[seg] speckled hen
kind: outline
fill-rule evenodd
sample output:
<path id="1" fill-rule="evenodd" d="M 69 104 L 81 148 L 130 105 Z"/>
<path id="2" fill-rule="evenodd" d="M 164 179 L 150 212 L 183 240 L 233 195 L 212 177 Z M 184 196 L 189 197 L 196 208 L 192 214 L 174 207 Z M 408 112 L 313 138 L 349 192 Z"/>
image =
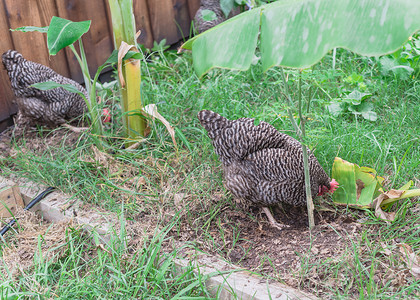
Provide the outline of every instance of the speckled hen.
<path id="1" fill-rule="evenodd" d="M 265 122 L 260 122 L 258 126 L 254 124 L 254 119 L 242 118 L 235 120 L 229 120 L 212 111 L 204 110 L 199 112 L 198 117 L 202 126 L 206 129 L 215 149 L 215 151 L 223 165 L 226 188 L 236 197 L 262 206 L 271 224 L 278 228 L 285 227 L 276 222 L 267 207 L 283 202 L 295 205 L 306 205 L 306 196 L 304 179 L 303 160 L 301 144 L 295 139 L 278 131 L 271 125 Z M 309 151 L 309 161 L 312 195 L 321 195 L 326 192 L 334 192 L 338 185 L 336 181 L 330 179 L 313 154 Z"/>
<path id="2" fill-rule="evenodd" d="M 223 22 L 227 19 L 223 12 L 221 8 L 220 0 L 200 0 L 200 6 L 195 15 L 194 22 L 194 26 L 198 33 L 201 33 Z M 207 11 L 211 11 L 215 13 L 215 19 L 211 20 L 207 20 L 203 15 Z M 231 11 L 228 17 L 232 17 L 236 15 L 240 12 L 238 7 Z"/>
<path id="3" fill-rule="evenodd" d="M 81 85 L 74 81 L 58 74 L 53 70 L 41 64 L 26 60 L 19 52 L 12 50 L 8 50 L 2 56 L 2 61 L 10 79 L 12 89 L 16 97 L 16 102 L 18 106 L 18 114 L 17 123 L 23 123 L 47 125 L 53 126 L 62 125 L 68 121 L 81 116 L 86 111 L 87 107 L 85 102 L 81 96 L 61 88 L 57 88 L 44 91 L 31 87 L 32 84 L 42 82 L 53 81 L 62 84 L 68 84 L 72 85 L 87 96 L 87 92 Z"/>

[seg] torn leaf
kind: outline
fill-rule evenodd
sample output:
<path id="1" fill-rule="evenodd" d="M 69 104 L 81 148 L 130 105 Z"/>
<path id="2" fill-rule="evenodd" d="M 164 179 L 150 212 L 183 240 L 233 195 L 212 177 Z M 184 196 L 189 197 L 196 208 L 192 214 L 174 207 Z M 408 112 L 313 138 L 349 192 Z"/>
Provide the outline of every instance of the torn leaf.
<path id="1" fill-rule="evenodd" d="M 144 111 L 154 119 L 155 118 L 159 119 L 164 125 L 167 129 L 169 133 L 170 134 L 174 145 L 177 147 L 177 144 L 175 138 L 175 131 L 168 121 L 161 115 L 159 114 L 157 110 L 157 106 L 154 104 L 150 104 L 145 107 L 144 106 Z"/>

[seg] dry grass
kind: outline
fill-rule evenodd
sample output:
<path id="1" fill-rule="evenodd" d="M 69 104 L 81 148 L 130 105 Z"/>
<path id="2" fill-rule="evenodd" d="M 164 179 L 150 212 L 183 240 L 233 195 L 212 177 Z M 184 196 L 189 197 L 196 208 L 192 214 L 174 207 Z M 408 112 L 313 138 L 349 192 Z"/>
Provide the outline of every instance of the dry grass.
<path id="1" fill-rule="evenodd" d="M 19 275 L 24 274 L 33 267 L 35 261 L 45 261 L 56 262 L 68 249 L 66 237 L 66 230 L 78 228 L 73 223 L 71 219 L 56 223 L 49 223 L 44 220 L 38 215 L 32 212 L 18 209 L 16 216 L 17 222 L 5 235 L 5 239 L 1 251 L 3 265 L 0 268 L 0 272 L 5 276 L 10 275 L 16 279 Z"/>

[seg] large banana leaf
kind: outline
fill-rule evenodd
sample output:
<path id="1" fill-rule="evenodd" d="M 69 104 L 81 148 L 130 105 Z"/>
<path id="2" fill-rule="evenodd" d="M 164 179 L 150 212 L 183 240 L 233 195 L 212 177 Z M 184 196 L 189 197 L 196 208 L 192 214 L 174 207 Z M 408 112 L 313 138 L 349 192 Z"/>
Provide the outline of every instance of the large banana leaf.
<path id="1" fill-rule="evenodd" d="M 332 170 L 332 176 L 339 184 L 339 188 L 333 193 L 333 201 L 338 204 L 343 204 L 361 208 L 369 208 L 374 198 L 376 198 L 381 192 L 381 183 L 385 179 L 377 175 L 374 169 L 366 167 L 360 167 L 357 165 L 346 161 L 336 156 Z"/>
<path id="2" fill-rule="evenodd" d="M 420 29 L 420 4 L 418 0 L 281 0 L 241 14 L 187 41 L 182 47 L 193 51 L 194 68 L 200 77 L 214 67 L 218 67 L 242 70 L 249 68 L 258 43 L 258 37 L 260 33 L 260 46 L 262 63 L 264 70 L 277 66 L 300 68 L 308 67 L 317 62 L 331 49 L 338 47 L 346 48 L 363 55 L 371 56 L 387 54 L 396 50 L 415 32 Z"/>
<path id="3" fill-rule="evenodd" d="M 356 208 L 373 208 L 382 219 L 385 214 L 379 207 L 386 207 L 399 200 L 407 198 L 420 196 L 420 189 L 410 189 L 413 184 L 412 180 L 397 190 L 393 189 L 385 192 L 382 188 L 383 177 L 378 176 L 374 169 L 366 167 L 360 167 L 357 165 L 346 161 L 336 156 L 334 162 L 332 172 L 332 176 L 339 184 L 339 188 L 333 193 L 333 201 L 337 204 L 350 206 Z"/>

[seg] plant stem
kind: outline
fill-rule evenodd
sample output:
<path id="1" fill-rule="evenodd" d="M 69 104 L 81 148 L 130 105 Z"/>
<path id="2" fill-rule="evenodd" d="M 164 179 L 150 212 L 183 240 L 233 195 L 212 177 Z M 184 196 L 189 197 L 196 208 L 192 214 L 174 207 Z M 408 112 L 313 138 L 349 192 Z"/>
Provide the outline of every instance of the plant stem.
<path id="1" fill-rule="evenodd" d="M 287 108 L 288 116 L 295 130 L 299 137 L 301 136 L 301 134 L 300 129 L 293 116 L 293 113 L 292 108 L 294 108 L 294 104 L 292 100 L 290 91 L 288 87 L 287 80 L 286 80 L 283 68 L 280 68 L 282 79 L 285 87 L 285 91 L 287 102 L 288 100 L 289 107 Z"/>
<path id="2" fill-rule="evenodd" d="M 100 119 L 100 114 L 98 110 L 96 99 L 96 86 L 93 86 L 91 80 L 88 66 L 86 56 L 84 50 L 83 44 L 81 39 L 78 39 L 81 56 L 79 56 L 73 44 L 69 46 L 78 61 L 81 68 L 84 79 L 85 85 L 86 90 L 88 95 L 84 102 L 86 102 L 91 119 L 92 128 L 95 135 L 99 136 L 103 136 L 103 128 L 102 123 Z M 102 148 L 102 144 L 95 138 L 95 143 L 98 147 Z"/>
<path id="3" fill-rule="evenodd" d="M 294 118 L 290 107 L 294 108 L 294 104 L 291 98 L 291 96 L 285 76 L 283 68 L 280 68 L 283 82 L 285 86 L 286 99 L 289 103 L 288 114 L 291 122 L 300 140 L 302 147 L 303 163 L 305 182 L 305 188 L 307 205 L 309 226 L 311 230 L 314 226 L 314 218 L 313 211 L 314 207 L 311 193 L 311 189 L 309 167 L 308 151 L 305 142 L 306 135 L 305 134 L 305 120 L 302 115 L 302 105 L 301 76 L 301 72 L 299 73 L 298 90 L 298 111 L 300 122 L 300 128 Z"/>
<path id="4" fill-rule="evenodd" d="M 298 110 L 300 122 L 300 126 L 302 135 L 302 142 L 301 140 L 304 167 L 305 187 L 307 205 L 309 228 L 311 229 L 315 226 L 314 220 L 314 216 L 313 212 L 314 208 L 312 196 L 311 191 L 311 187 L 309 167 L 308 151 L 305 142 L 306 135 L 305 131 L 305 127 L 306 119 L 302 115 L 302 100 L 301 79 L 301 75 L 302 71 L 299 69 L 298 90 Z"/>

